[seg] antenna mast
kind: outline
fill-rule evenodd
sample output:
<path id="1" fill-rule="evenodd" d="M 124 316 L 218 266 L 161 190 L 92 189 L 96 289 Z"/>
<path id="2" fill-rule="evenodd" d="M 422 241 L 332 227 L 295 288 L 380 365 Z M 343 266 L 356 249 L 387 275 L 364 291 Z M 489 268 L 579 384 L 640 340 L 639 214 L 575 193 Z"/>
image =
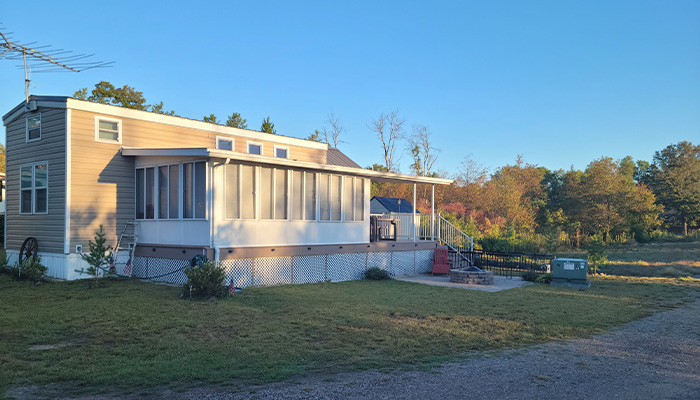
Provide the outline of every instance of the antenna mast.
<path id="1" fill-rule="evenodd" d="M 0 30 L 0 59 L 14 60 L 17 61 L 21 59 L 24 65 L 17 65 L 18 68 L 23 68 L 25 76 L 25 100 L 29 103 L 30 71 L 35 73 L 46 72 L 55 72 L 66 71 L 79 72 L 90 69 L 110 66 L 115 62 L 89 61 L 82 61 L 94 55 L 95 54 L 75 54 L 71 51 L 60 49 L 51 49 L 49 45 L 29 47 L 37 43 L 34 42 L 21 44 L 10 39 L 11 33 L 4 33 Z"/>

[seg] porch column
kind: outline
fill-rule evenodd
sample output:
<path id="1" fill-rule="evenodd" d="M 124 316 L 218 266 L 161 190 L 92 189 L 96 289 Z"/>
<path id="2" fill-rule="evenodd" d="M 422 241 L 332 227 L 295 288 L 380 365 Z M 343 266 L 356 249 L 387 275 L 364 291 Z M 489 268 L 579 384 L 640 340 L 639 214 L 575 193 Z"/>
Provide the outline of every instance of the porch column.
<path id="1" fill-rule="evenodd" d="M 435 209 L 434 205 L 435 201 L 435 187 L 433 183 L 431 186 L 431 219 L 430 223 L 431 237 L 431 241 L 434 241 L 435 235 L 434 229 L 435 225 Z"/>
<path id="2" fill-rule="evenodd" d="M 416 217 L 416 183 L 413 183 L 413 200 L 412 205 L 413 203 L 412 214 L 412 225 L 411 223 L 413 230 L 413 241 L 416 242 L 416 223 L 415 225 Z"/>

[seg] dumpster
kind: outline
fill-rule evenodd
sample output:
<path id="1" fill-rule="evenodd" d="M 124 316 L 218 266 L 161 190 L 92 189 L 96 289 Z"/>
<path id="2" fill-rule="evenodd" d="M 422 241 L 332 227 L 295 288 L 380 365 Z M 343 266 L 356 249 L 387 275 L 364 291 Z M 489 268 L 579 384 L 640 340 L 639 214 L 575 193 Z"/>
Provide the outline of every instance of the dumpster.
<path id="1" fill-rule="evenodd" d="M 557 258 L 552 261 L 552 278 L 551 285 L 556 286 L 562 286 L 582 288 L 590 287 L 590 283 L 587 277 L 587 271 L 588 269 L 587 260 L 583 259 L 563 258 Z"/>

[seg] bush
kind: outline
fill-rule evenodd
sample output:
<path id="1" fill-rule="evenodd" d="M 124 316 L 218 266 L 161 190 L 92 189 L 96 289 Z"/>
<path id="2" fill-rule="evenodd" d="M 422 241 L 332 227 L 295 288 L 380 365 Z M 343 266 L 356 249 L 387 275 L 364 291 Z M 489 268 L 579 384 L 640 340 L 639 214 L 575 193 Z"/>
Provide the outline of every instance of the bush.
<path id="1" fill-rule="evenodd" d="M 521 275 L 523 280 L 536 283 L 540 283 L 549 284 L 552 279 L 552 273 L 546 273 L 544 274 L 532 271 L 528 271 Z"/>
<path id="2" fill-rule="evenodd" d="M 377 267 L 373 267 L 368 269 L 365 271 L 365 279 L 370 280 L 387 280 L 392 279 L 392 275 L 385 270 L 384 270 Z"/>
<path id="3" fill-rule="evenodd" d="M 552 279 L 552 274 L 550 273 L 544 273 L 546 274 L 541 274 L 536 278 L 535 282 L 538 283 L 548 284 L 551 283 Z"/>
<path id="4" fill-rule="evenodd" d="M 15 279 L 26 280 L 36 283 L 41 282 L 44 275 L 49 269 L 42 265 L 40 257 L 26 259 L 20 264 L 15 264 L 14 266 L 5 268 Z M 4 261 L 5 265 L 7 264 L 6 258 Z"/>
<path id="5" fill-rule="evenodd" d="M 539 273 L 531 271 L 530 271 L 523 273 L 521 276 L 524 281 L 535 282 L 536 280 L 540 275 Z"/>
<path id="6" fill-rule="evenodd" d="M 184 271 L 188 279 L 184 286 L 184 295 L 191 298 L 208 298 L 213 297 L 222 298 L 228 295 L 227 287 L 225 285 L 225 279 L 226 275 L 224 269 L 212 261 L 207 261 L 200 266 L 188 267 Z"/>

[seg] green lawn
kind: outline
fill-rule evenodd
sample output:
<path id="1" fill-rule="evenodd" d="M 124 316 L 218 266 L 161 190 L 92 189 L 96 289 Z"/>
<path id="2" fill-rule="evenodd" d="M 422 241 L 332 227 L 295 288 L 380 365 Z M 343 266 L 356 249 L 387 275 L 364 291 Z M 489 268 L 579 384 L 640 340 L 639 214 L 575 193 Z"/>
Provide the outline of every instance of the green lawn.
<path id="1" fill-rule="evenodd" d="M 203 384 L 238 384 L 271 382 L 314 372 L 330 372 L 372 368 L 423 367 L 474 355 L 475 351 L 528 345 L 552 340 L 590 335 L 647 315 L 663 307 L 673 307 L 689 299 L 689 293 L 700 288 L 699 280 L 600 277 L 594 278 L 591 288 L 584 290 L 536 285 L 495 293 L 426 286 L 396 281 L 359 281 L 244 289 L 244 293 L 221 301 L 192 301 L 179 299 L 179 288 L 118 279 L 106 282 L 106 287 L 88 290 L 86 282 L 55 282 L 35 286 L 0 274 L 0 395 L 11 386 L 62 382 L 91 392 L 116 389 L 131 391 L 161 386 L 180 388 Z"/>

